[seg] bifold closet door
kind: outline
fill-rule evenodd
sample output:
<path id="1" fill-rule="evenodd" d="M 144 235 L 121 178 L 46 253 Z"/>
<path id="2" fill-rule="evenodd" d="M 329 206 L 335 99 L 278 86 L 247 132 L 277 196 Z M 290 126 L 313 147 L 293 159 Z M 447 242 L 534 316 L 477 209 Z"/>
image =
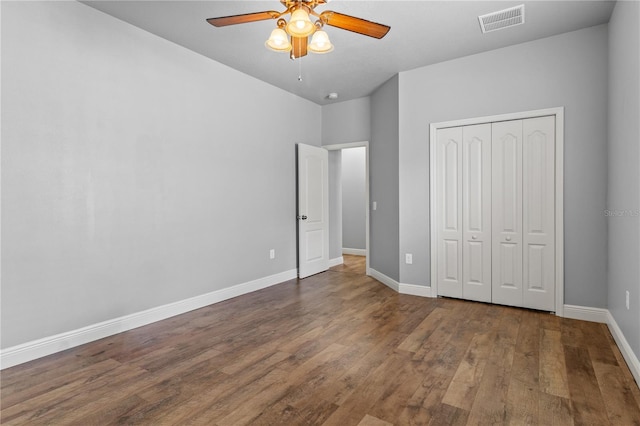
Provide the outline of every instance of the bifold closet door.
<path id="1" fill-rule="evenodd" d="M 548 116 L 523 120 L 523 165 L 523 244 L 523 307 L 551 311 L 555 311 L 555 149 L 555 117 Z"/>
<path id="2" fill-rule="evenodd" d="M 492 299 L 494 303 L 516 306 L 523 306 L 522 274 L 522 124 L 522 120 L 510 121 L 492 123 Z"/>
<path id="3" fill-rule="evenodd" d="M 461 298 L 462 294 L 462 178 L 462 127 L 440 129 L 437 131 L 436 150 L 437 163 L 436 178 L 436 200 L 437 248 L 437 267 L 438 295 Z"/>
<path id="4" fill-rule="evenodd" d="M 462 174 L 462 221 L 463 233 L 462 256 L 463 268 L 462 297 L 466 299 L 485 302 L 491 302 L 491 172 L 491 123 L 463 127 Z"/>
<path id="5" fill-rule="evenodd" d="M 440 129 L 437 134 L 437 175 L 438 271 L 438 295 L 490 302 L 491 299 L 491 123 L 470 126 Z"/>
<path id="6" fill-rule="evenodd" d="M 555 117 L 547 117 L 492 123 L 492 302 L 496 303 L 551 311 L 555 311 Z"/>

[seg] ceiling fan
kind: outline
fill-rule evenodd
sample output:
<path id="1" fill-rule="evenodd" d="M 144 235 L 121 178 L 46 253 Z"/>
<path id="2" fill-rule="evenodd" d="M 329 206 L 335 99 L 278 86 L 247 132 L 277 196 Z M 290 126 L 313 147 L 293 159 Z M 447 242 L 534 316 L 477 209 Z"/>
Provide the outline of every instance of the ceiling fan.
<path id="1" fill-rule="evenodd" d="M 272 19 L 277 19 L 277 28 L 273 30 L 270 37 L 265 43 L 266 48 L 279 52 L 290 52 L 291 59 L 303 57 L 310 51 L 314 53 L 327 53 L 332 51 L 333 47 L 326 32 L 321 29 L 327 25 L 379 39 L 385 36 L 391 30 L 389 26 L 328 10 L 318 13 L 314 10 L 317 6 L 325 4 L 330 0 L 279 0 L 286 9 L 282 12 L 272 11 L 267 11 L 213 18 L 208 18 L 207 22 L 216 27 L 221 27 L 232 25 Z M 310 15 L 317 18 L 316 22 L 312 24 Z M 282 16 L 291 15 L 288 23 Z M 308 37 L 312 35 L 311 42 L 308 43 Z"/>

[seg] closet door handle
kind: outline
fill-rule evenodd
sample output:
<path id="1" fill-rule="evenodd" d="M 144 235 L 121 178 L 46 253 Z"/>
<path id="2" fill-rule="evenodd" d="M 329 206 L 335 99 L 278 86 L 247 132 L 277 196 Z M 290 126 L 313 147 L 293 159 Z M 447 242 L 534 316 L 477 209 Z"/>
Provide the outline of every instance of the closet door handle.
<path id="1" fill-rule="evenodd" d="M 474 235 L 471 237 L 473 240 L 477 239 L 477 237 L 478 236 Z"/>
<path id="2" fill-rule="evenodd" d="M 511 237 L 509 236 L 507 236 L 506 239 L 506 241 L 511 241 Z"/>

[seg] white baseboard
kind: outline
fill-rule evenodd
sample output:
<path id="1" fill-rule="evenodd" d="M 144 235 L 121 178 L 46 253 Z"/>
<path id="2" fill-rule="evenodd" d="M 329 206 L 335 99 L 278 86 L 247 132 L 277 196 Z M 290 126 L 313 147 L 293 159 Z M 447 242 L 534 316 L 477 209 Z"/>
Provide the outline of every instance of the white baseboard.
<path id="1" fill-rule="evenodd" d="M 366 249 L 345 248 L 342 249 L 342 250 L 343 255 L 344 254 L 361 256 L 366 256 Z"/>
<path id="2" fill-rule="evenodd" d="M 393 279 L 383 274 L 372 268 L 369 268 L 368 272 L 368 276 L 369 275 L 387 286 L 397 292 L 399 292 L 400 284 Z"/>
<path id="3" fill-rule="evenodd" d="M 432 297 L 431 291 L 431 287 L 415 285 L 416 284 L 406 284 L 400 283 L 393 279 L 387 276 L 372 268 L 369 268 L 367 274 L 371 276 L 395 291 L 401 294 L 413 295 L 417 296 L 426 297 Z"/>
<path id="4" fill-rule="evenodd" d="M 4 369 L 74 347 L 165 319 L 213 304 L 274 285 L 297 277 L 297 269 L 287 271 L 197 296 L 95 324 L 78 329 L 14 346 L 0 351 L 0 369 Z"/>
<path id="5" fill-rule="evenodd" d="M 573 305 L 569 305 L 565 304 L 564 307 L 563 317 L 587 321 L 602 323 L 608 323 L 608 310 L 601 308 L 586 307 Z"/>
<path id="6" fill-rule="evenodd" d="M 434 297 L 431 293 L 431 287 L 423 286 L 412 284 L 406 284 L 400 283 L 399 290 L 400 294 L 405 294 L 418 296 L 425 297 Z"/>
<path id="7" fill-rule="evenodd" d="M 328 263 L 329 268 L 333 267 L 334 266 L 340 265 L 344 263 L 343 257 L 342 256 L 332 259 L 330 259 Z"/>
<path id="8" fill-rule="evenodd" d="M 628 365 L 631 372 L 635 379 L 636 383 L 640 386 L 640 361 L 634 353 L 612 314 L 607 309 L 607 323 L 610 331 Z"/>

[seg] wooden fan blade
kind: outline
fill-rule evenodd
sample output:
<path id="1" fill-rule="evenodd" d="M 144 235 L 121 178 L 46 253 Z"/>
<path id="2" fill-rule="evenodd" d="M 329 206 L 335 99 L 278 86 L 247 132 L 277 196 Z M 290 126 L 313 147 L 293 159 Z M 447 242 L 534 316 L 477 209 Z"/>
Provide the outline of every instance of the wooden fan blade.
<path id="1" fill-rule="evenodd" d="M 207 22 L 216 27 L 221 27 L 225 26 L 245 23 L 265 20 L 278 18 L 279 13 L 274 11 L 263 11 L 265 12 L 260 12 L 228 16 L 215 18 L 211 18 L 207 19 Z"/>
<path id="2" fill-rule="evenodd" d="M 386 35 L 390 29 L 389 26 L 373 22 L 363 19 L 331 11 L 323 11 L 320 16 L 321 20 L 326 24 L 335 27 L 347 30 L 372 37 L 380 39 Z"/>
<path id="3" fill-rule="evenodd" d="M 302 57 L 307 55 L 307 47 L 308 37 L 293 37 L 292 35 L 291 39 L 292 49 L 290 55 L 291 58 L 294 59 Z"/>

